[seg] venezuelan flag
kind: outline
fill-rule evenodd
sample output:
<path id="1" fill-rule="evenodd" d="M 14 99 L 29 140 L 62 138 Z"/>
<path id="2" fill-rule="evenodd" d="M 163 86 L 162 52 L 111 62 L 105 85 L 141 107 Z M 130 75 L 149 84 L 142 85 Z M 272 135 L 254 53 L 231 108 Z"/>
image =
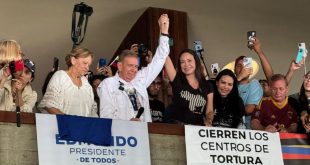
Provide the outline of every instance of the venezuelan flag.
<path id="1" fill-rule="evenodd" d="M 284 162 L 285 165 L 303 165 L 308 164 L 310 165 L 310 141 L 306 134 L 302 134 L 284 133 L 280 133 L 280 135 L 282 151 Z"/>

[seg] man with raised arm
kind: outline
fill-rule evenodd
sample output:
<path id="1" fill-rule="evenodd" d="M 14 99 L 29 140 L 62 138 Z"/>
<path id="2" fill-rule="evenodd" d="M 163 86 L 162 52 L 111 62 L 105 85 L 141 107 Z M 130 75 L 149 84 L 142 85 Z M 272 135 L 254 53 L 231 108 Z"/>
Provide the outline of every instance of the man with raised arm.
<path id="1" fill-rule="evenodd" d="M 167 14 L 162 14 L 158 20 L 160 32 L 159 45 L 156 50 L 155 54 L 152 61 L 145 67 L 138 71 L 138 59 L 137 54 L 129 50 L 124 50 L 119 57 L 118 67 L 118 71 L 115 76 L 108 78 L 101 82 L 97 90 L 100 98 L 100 118 L 107 118 L 138 121 L 150 122 L 152 121 L 150 112 L 149 101 L 147 90 L 147 88 L 153 81 L 160 72 L 165 62 L 166 58 L 169 54 L 169 40 L 168 35 L 169 23 L 169 19 Z M 137 118 L 138 111 L 143 112 L 140 118 Z"/>

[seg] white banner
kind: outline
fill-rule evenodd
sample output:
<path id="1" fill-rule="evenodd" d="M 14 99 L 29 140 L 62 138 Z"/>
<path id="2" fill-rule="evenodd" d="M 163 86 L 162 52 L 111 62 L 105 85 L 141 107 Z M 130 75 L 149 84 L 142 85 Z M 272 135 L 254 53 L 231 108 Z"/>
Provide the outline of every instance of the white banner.
<path id="1" fill-rule="evenodd" d="M 38 146 L 39 164 L 42 165 L 97 165 L 109 164 L 126 165 L 132 164 L 137 165 L 151 165 L 150 156 L 149 141 L 147 123 L 143 122 L 134 122 L 118 120 L 112 120 L 112 137 L 114 142 L 113 146 L 107 147 L 84 143 L 71 141 L 61 140 L 59 139 L 56 115 L 44 114 L 36 114 L 37 142 Z"/>
<path id="2" fill-rule="evenodd" d="M 238 129 L 231 129 L 210 127 L 196 126 L 185 126 L 186 156 L 187 154 L 187 165 L 211 165 L 226 164 L 224 165 L 233 164 L 244 164 L 248 165 L 250 164 L 273 165 L 283 165 L 281 146 L 280 142 L 279 133 L 270 133 L 262 131 L 257 131 Z"/>

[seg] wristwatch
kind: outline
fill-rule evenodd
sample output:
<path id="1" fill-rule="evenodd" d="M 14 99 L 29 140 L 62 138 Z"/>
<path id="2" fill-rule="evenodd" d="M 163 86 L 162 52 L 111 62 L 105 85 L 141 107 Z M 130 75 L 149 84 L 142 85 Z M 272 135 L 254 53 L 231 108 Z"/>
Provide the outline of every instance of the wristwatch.
<path id="1" fill-rule="evenodd" d="M 162 36 L 166 36 L 169 37 L 169 34 L 163 33 L 161 33 Z"/>

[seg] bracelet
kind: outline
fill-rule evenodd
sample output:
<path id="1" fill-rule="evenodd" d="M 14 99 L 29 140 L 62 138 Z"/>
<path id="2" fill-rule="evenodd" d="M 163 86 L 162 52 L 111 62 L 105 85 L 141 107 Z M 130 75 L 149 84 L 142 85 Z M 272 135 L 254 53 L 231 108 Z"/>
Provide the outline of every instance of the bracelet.
<path id="1" fill-rule="evenodd" d="M 169 37 L 169 34 L 163 33 L 161 33 L 162 36 L 166 36 Z"/>

